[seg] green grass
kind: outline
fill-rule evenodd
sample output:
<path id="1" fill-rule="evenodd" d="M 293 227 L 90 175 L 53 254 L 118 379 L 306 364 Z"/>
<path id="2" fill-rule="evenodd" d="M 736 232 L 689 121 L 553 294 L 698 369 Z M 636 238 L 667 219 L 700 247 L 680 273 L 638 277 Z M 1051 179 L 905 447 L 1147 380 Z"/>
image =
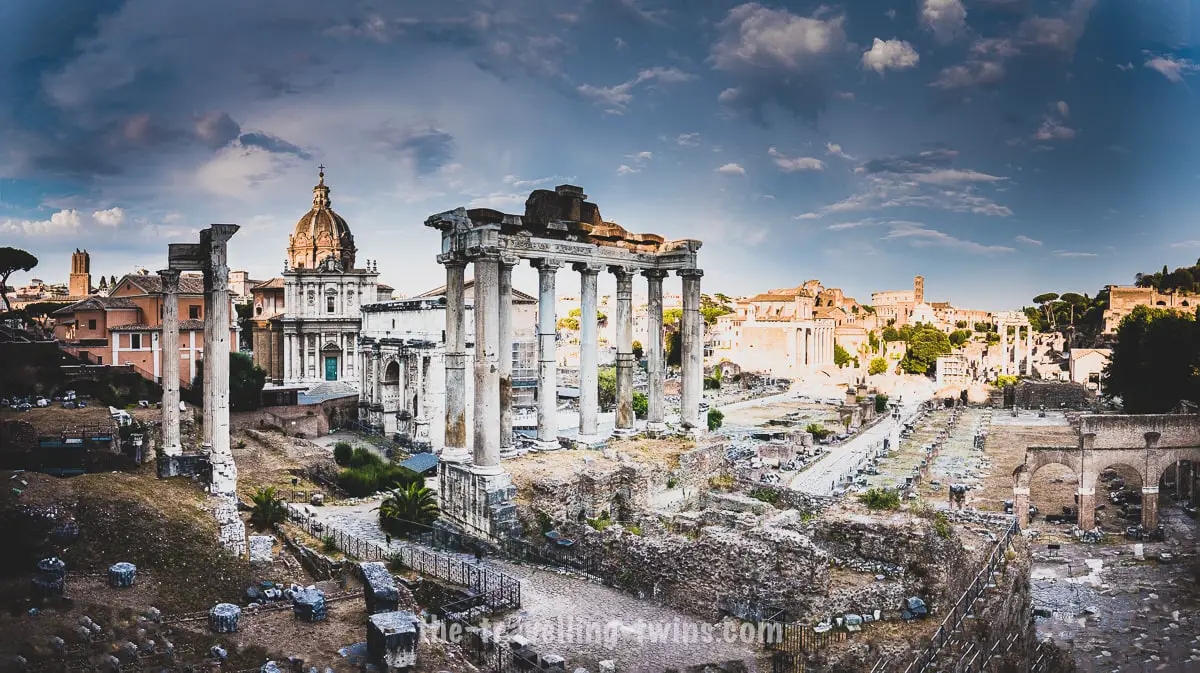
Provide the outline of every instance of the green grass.
<path id="1" fill-rule="evenodd" d="M 899 494 L 896 490 L 877 488 L 871 488 L 865 493 L 858 496 L 860 501 L 864 503 L 870 510 L 895 510 L 900 508 L 900 499 Z"/>
<path id="2" fill-rule="evenodd" d="M 778 501 L 780 496 L 779 492 L 773 489 L 765 488 L 755 488 L 748 493 L 749 496 L 766 503 L 774 505 Z"/>

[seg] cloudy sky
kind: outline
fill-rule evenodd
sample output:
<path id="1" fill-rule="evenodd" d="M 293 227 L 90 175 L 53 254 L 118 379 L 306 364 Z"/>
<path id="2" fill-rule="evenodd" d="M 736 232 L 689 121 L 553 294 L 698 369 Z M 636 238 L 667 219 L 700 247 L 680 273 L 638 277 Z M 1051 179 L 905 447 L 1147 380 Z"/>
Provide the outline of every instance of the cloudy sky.
<path id="1" fill-rule="evenodd" d="M 377 259 L 383 281 L 411 294 L 438 283 L 436 232 L 421 226 L 426 215 L 462 205 L 520 212 L 530 190 L 566 182 L 582 185 L 608 219 L 633 230 L 702 239 L 707 291 L 750 293 L 818 278 L 865 300 L 872 290 L 910 287 L 913 274 L 925 274 L 928 297 L 981 308 L 1013 308 L 1045 289 L 1093 292 L 1107 283 L 1130 282 L 1135 271 L 1191 264 L 1200 256 L 1200 53 L 1200 9 L 1193 0 L 925 0 L 747 4 L 717 0 L 282 0 L 185 2 L 174 0 L 5 0 L 0 15 L 0 243 L 29 249 L 43 260 L 35 276 L 65 281 L 71 248 L 88 247 L 97 274 L 164 267 L 166 242 L 186 240 L 208 222 L 236 222 L 244 227 L 231 244 L 232 264 L 264 279 L 281 271 L 288 232 L 310 205 L 318 164 L 325 164 L 334 208 L 350 222 L 363 258 Z M 526 271 L 517 287 L 535 288 Z"/>

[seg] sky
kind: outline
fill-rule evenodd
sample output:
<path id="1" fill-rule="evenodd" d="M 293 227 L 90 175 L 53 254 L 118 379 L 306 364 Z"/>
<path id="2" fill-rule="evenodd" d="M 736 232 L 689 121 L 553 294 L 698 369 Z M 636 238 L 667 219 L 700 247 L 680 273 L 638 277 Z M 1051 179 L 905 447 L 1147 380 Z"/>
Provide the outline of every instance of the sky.
<path id="1" fill-rule="evenodd" d="M 1017 308 L 1044 291 L 1094 292 L 1107 284 L 1131 283 L 1135 272 L 1190 265 L 1200 257 L 1200 5 L 1194 0 L 862 0 L 840 3 L 744 3 L 713 0 L 255 0 L 93 0 L 4 0 L 0 16 L 0 244 L 25 248 L 42 259 L 36 271 L 12 277 L 66 281 L 70 250 L 88 248 L 95 275 L 163 268 L 167 243 L 190 241 L 209 222 L 233 222 L 243 227 L 230 243 L 231 266 L 263 279 L 279 275 L 294 224 L 310 207 L 318 166 L 324 164 L 334 209 L 350 223 L 362 260 L 375 259 L 383 281 L 410 295 L 440 284 L 438 232 L 422 226 L 427 215 L 466 205 L 521 213 L 531 189 L 580 184 L 607 219 L 632 231 L 703 240 L 704 291 L 751 294 L 816 278 L 866 302 L 871 291 L 910 288 L 914 274 L 925 275 L 927 298 L 979 309 Z M 525 268 L 514 278 L 517 289 L 536 289 L 535 273 Z M 578 283 L 563 271 L 558 286 L 567 293 Z"/>

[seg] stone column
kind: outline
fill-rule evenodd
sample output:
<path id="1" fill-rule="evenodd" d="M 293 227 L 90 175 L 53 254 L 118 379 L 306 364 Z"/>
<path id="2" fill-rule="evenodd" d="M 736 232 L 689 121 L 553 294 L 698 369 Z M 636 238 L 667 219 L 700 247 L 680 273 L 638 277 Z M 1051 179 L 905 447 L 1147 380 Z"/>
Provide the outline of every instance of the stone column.
<path id="1" fill-rule="evenodd" d="M 201 439 L 204 452 L 210 452 L 213 444 L 212 426 L 213 402 L 212 368 L 215 330 L 211 319 L 214 309 L 214 303 L 210 284 L 206 275 L 202 311 L 203 324 L 202 387 L 202 432 Z"/>
<path id="2" fill-rule="evenodd" d="M 477 474 L 497 474 L 501 473 L 499 452 L 500 436 L 500 414 L 498 353 L 499 345 L 498 294 L 499 258 L 482 256 L 475 259 L 474 310 L 475 333 L 474 395 L 473 471 Z"/>
<path id="3" fill-rule="evenodd" d="M 501 258 L 499 267 L 498 280 L 499 305 L 498 312 L 500 397 L 500 452 L 502 457 L 511 457 L 516 455 L 513 433 L 512 398 L 513 354 L 512 313 L 512 270 L 517 262 L 517 258 Z"/>
<path id="4" fill-rule="evenodd" d="M 597 304 L 598 276 L 602 269 L 601 265 L 578 263 L 572 267 L 580 273 L 581 287 L 580 339 L 579 358 L 580 413 L 578 443 L 585 445 L 592 445 L 602 441 L 598 429 L 598 308 Z"/>
<path id="5" fill-rule="evenodd" d="M 205 420 L 206 430 L 211 428 L 211 459 L 213 466 L 212 492 L 231 498 L 236 497 L 236 471 L 231 452 L 229 418 L 229 397 L 230 313 L 231 307 L 228 285 L 227 242 L 238 229 L 237 225 L 210 225 L 201 243 L 207 243 L 208 261 L 206 272 L 206 286 L 212 289 L 205 295 L 213 307 L 205 321 L 206 336 L 211 333 L 211 351 L 205 353 L 205 374 L 211 385 L 205 392 L 206 402 L 211 403 L 211 413 Z"/>
<path id="6" fill-rule="evenodd" d="M 617 341 L 616 366 L 616 420 L 614 434 L 621 436 L 631 436 L 635 434 L 632 402 L 633 390 L 632 316 L 632 286 L 633 270 L 625 267 L 613 266 L 609 268 L 616 278 L 615 336 Z"/>
<path id="7" fill-rule="evenodd" d="M 464 279 L 465 262 L 456 260 L 445 263 L 447 277 L 446 290 L 445 359 L 445 423 L 443 461 L 463 463 L 470 460 L 467 449 L 466 418 L 466 361 Z"/>
<path id="8" fill-rule="evenodd" d="M 556 335 L 557 331 L 555 307 L 556 273 L 563 263 L 554 260 L 540 259 L 533 261 L 533 266 L 538 269 L 539 280 L 538 327 L 538 410 L 537 443 L 539 449 L 545 451 L 558 449 Z"/>
<path id="9" fill-rule="evenodd" d="M 162 437 L 164 453 L 169 456 L 182 454 L 180 423 L 179 326 L 178 312 L 180 271 L 168 269 L 158 271 L 161 282 L 163 307 L 161 352 L 162 364 Z"/>
<path id="10" fill-rule="evenodd" d="M 1019 527 L 1024 528 L 1028 526 L 1028 515 L 1030 488 L 1027 485 L 1023 486 L 1014 487 L 1014 513 L 1017 518 Z"/>
<path id="11" fill-rule="evenodd" d="M 685 269 L 678 272 L 683 284 L 683 312 L 681 322 L 681 425 L 685 431 L 699 432 L 706 429 L 705 421 L 700 418 L 699 405 L 701 400 L 703 387 L 703 365 L 702 320 L 699 312 L 700 306 L 700 279 L 704 272 L 697 269 Z"/>
<path id="12" fill-rule="evenodd" d="M 373 391 L 371 407 L 371 423 L 379 429 L 383 428 L 383 390 L 382 381 L 384 373 L 383 368 L 383 358 L 380 345 L 378 341 L 373 347 L 371 353 L 373 376 Z"/>
<path id="13" fill-rule="evenodd" d="M 665 364 L 663 330 L 663 280 L 667 275 L 666 270 L 651 269 L 643 271 L 648 283 L 647 338 L 646 350 L 648 362 L 647 367 L 649 385 L 648 394 L 647 433 L 653 436 L 661 435 L 666 429 L 664 407 Z"/>
<path id="14" fill-rule="evenodd" d="M 1177 499 L 1190 499 L 1193 493 L 1194 488 L 1193 465 L 1193 461 L 1180 461 L 1179 476 L 1177 480 L 1176 493 Z"/>
<path id="15" fill-rule="evenodd" d="M 1086 488 L 1081 486 L 1077 489 L 1078 503 L 1078 524 L 1080 528 L 1086 531 L 1095 528 L 1095 491 L 1094 487 L 1088 487 Z"/>
<path id="16" fill-rule="evenodd" d="M 1032 366 L 1033 330 L 1032 323 L 1026 329 L 1026 346 L 1025 351 L 1026 353 L 1025 376 L 1032 376 L 1033 370 Z"/>
<path id="17" fill-rule="evenodd" d="M 1159 490 L 1158 486 L 1149 487 L 1143 485 L 1142 492 L 1142 519 L 1141 523 L 1144 529 L 1149 530 L 1153 530 L 1157 525 L 1158 498 Z"/>

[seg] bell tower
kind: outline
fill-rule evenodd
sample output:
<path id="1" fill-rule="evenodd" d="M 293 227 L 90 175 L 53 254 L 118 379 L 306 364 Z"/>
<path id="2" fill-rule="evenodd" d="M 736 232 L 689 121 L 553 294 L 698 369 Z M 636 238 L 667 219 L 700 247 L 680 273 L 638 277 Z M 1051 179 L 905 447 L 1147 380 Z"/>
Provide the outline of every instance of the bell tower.
<path id="1" fill-rule="evenodd" d="M 915 305 L 924 303 L 924 277 L 919 275 L 914 277 L 914 303 Z"/>
<path id="2" fill-rule="evenodd" d="M 69 293 L 71 297 L 86 297 L 91 293 L 90 254 L 85 250 L 81 251 L 77 248 L 71 257 L 71 271 L 69 279 Z"/>

